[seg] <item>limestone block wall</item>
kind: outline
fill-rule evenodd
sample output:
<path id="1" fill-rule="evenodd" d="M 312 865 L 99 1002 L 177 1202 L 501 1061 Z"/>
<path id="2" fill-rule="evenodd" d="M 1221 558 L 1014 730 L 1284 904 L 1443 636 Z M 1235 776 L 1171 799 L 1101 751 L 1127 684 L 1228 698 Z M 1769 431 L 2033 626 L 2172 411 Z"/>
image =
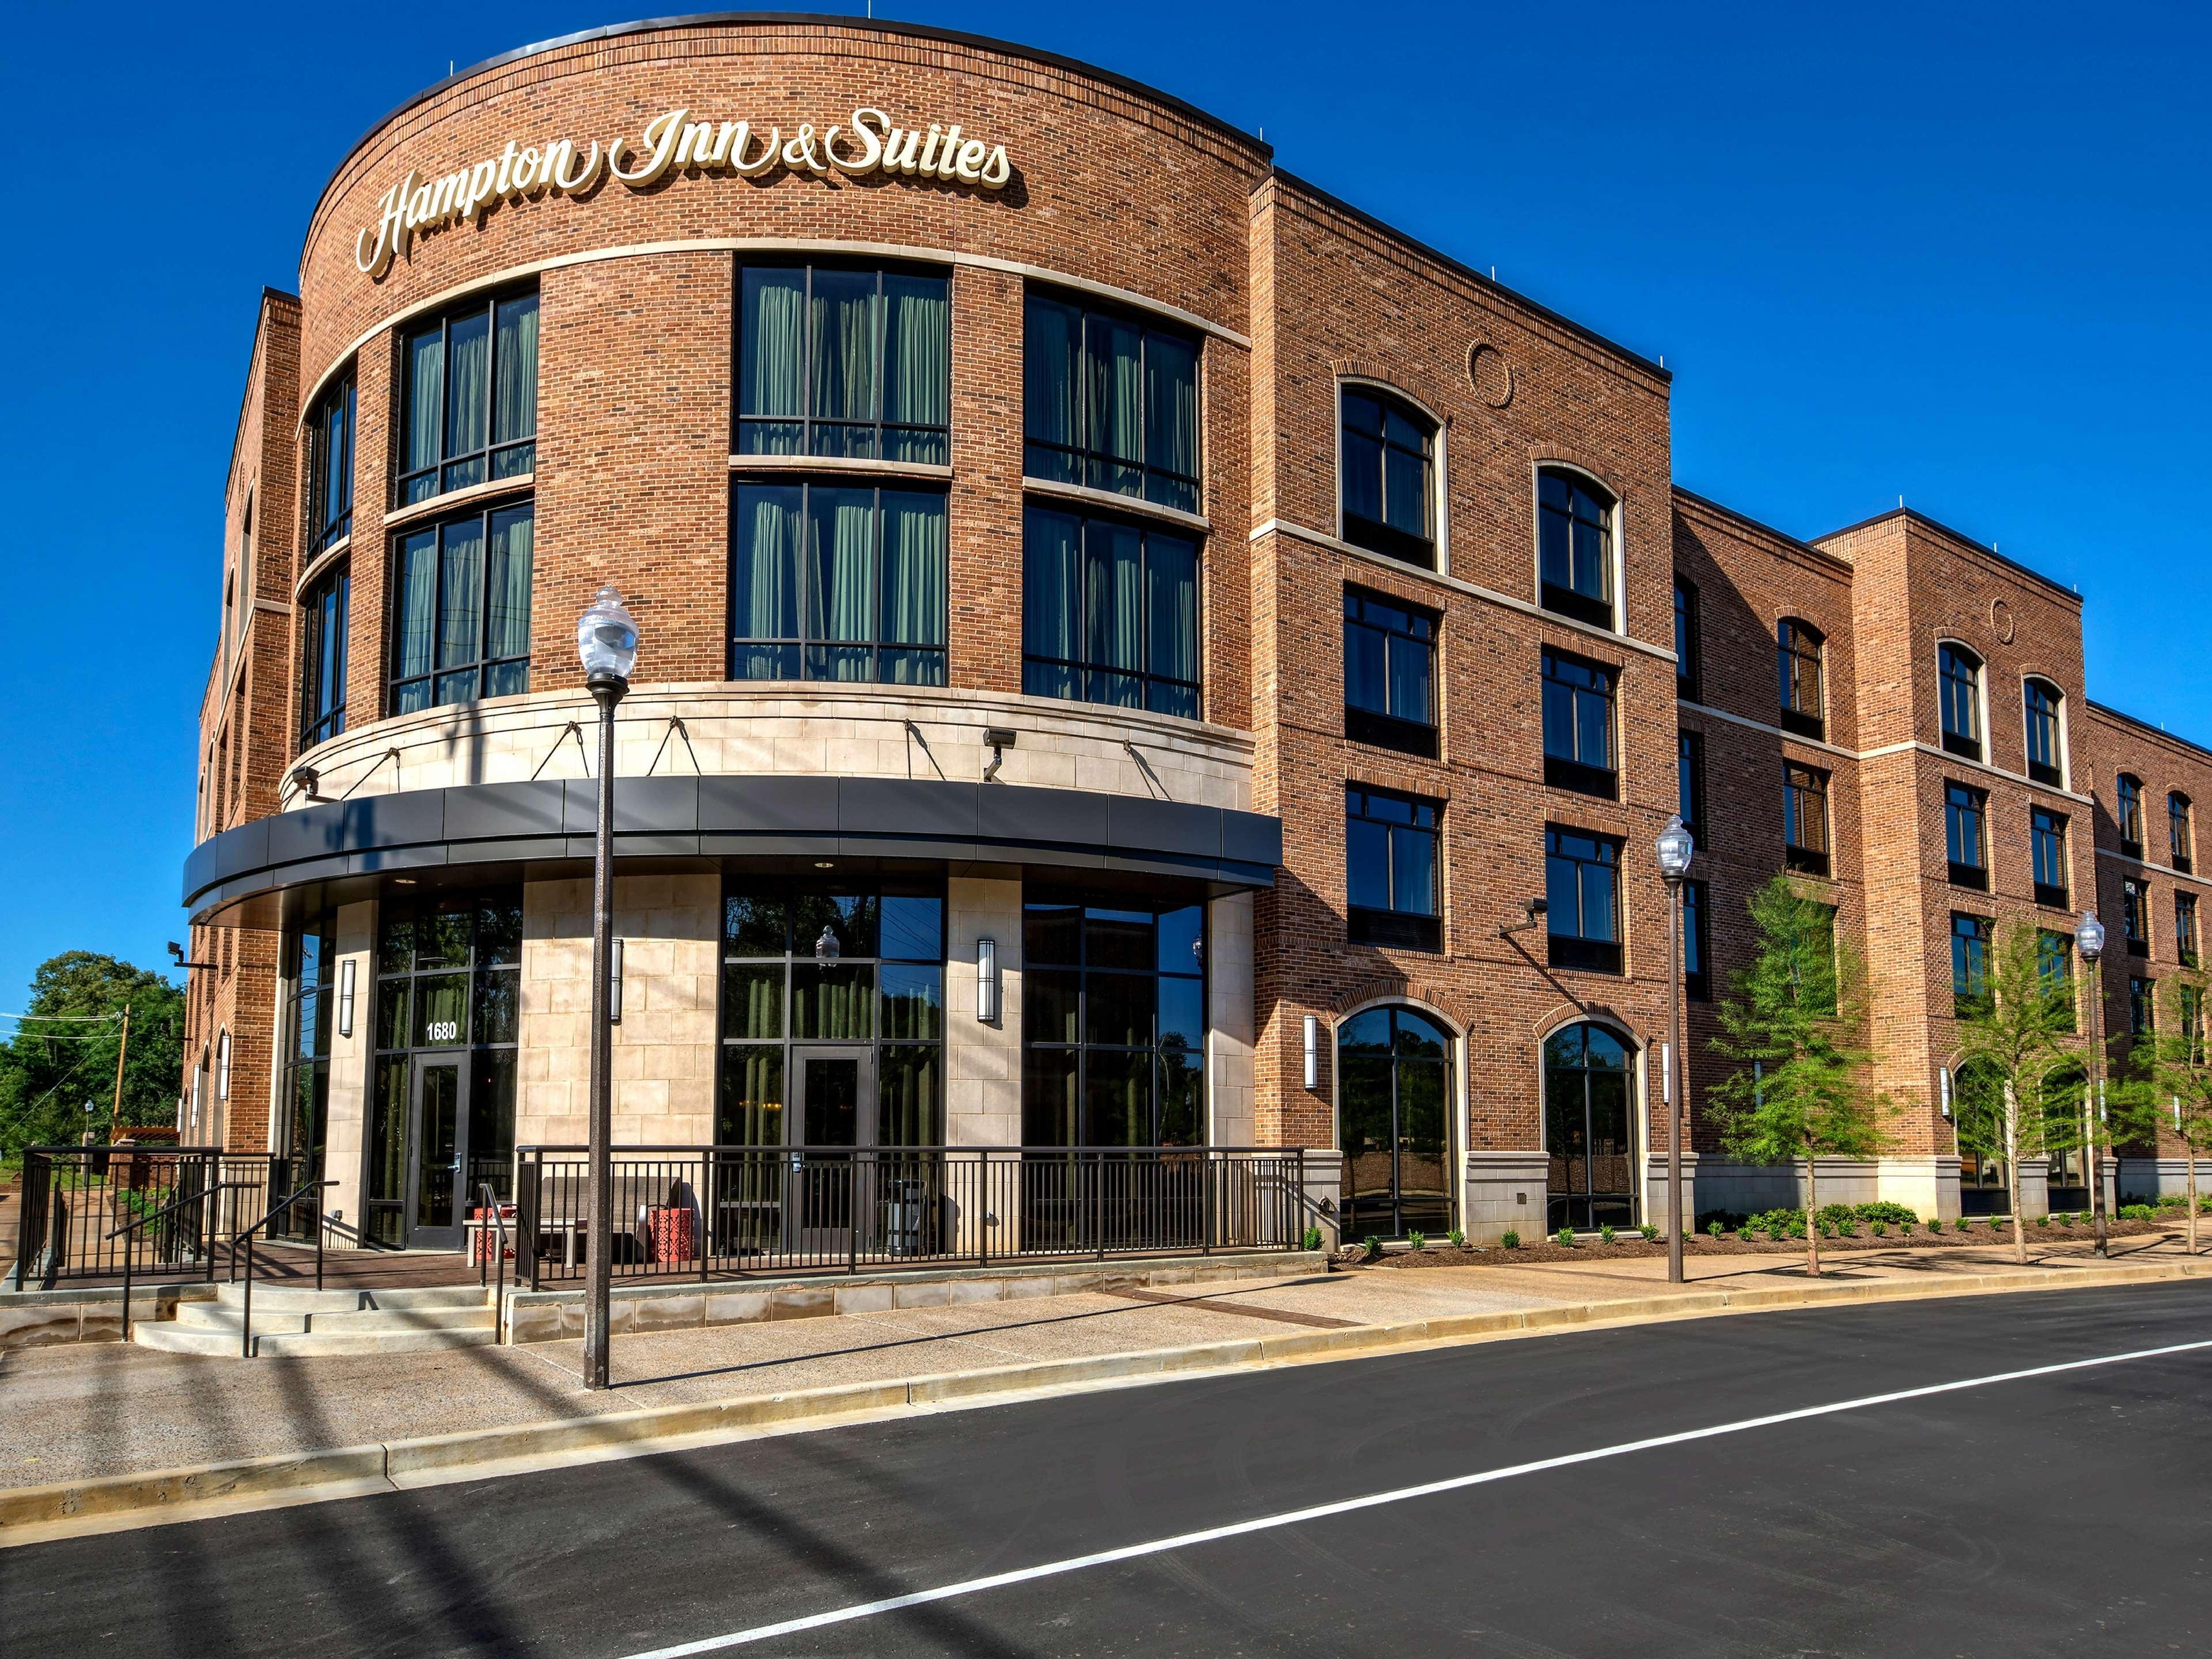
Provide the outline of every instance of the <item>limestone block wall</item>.
<path id="1" fill-rule="evenodd" d="M 1254 1048 L 1255 1038 L 1253 902 L 1248 892 L 1211 901 L 1207 907 L 1207 1091 L 1210 1143 L 1222 1147 L 1255 1145 Z"/>
<path id="2" fill-rule="evenodd" d="M 1020 881 L 954 878 L 948 882 L 945 1087 L 945 1137 L 949 1145 L 1012 1146 L 1021 1145 L 1023 900 Z M 977 1019 L 977 940 L 994 939 L 1000 987 L 1000 1018 L 989 1024 Z"/>
<path id="3" fill-rule="evenodd" d="M 992 727 L 1015 731 L 1017 742 L 1001 751 L 998 780 L 1010 784 L 1081 789 L 1250 811 L 1253 739 L 1239 731 L 1133 710 L 974 690 L 822 684 L 752 687 L 705 683 L 638 687 L 622 703 L 617 722 L 617 776 L 784 774 L 978 781 L 994 753 L 982 737 Z M 326 800 L 350 789 L 354 799 L 412 790 L 590 775 L 585 751 L 596 755 L 599 709 L 580 690 L 534 692 L 364 724 L 305 753 L 298 763 L 318 773 L 318 796 Z M 283 811 L 312 805 L 295 774 L 288 775 Z"/>
<path id="4" fill-rule="evenodd" d="M 376 910 L 373 902 L 341 906 L 337 915 L 337 965 L 334 968 L 324 1176 L 338 1182 L 325 1199 L 325 1209 L 349 1227 L 357 1229 L 364 1214 L 362 1181 L 374 1010 Z M 343 1021 L 338 1002 L 348 962 L 351 962 L 356 987 L 350 1037 L 342 1034 Z M 331 1243 L 349 1243 L 341 1235 Z"/>
<path id="5" fill-rule="evenodd" d="M 708 874 L 619 877 L 616 883 L 616 931 L 625 941 L 623 1012 L 612 1042 L 612 1139 L 617 1145 L 708 1144 L 714 1137 L 719 1008 L 720 881 Z M 525 887 L 517 1144 L 581 1145 L 588 1137 L 592 887 L 588 879 L 532 882 Z"/>

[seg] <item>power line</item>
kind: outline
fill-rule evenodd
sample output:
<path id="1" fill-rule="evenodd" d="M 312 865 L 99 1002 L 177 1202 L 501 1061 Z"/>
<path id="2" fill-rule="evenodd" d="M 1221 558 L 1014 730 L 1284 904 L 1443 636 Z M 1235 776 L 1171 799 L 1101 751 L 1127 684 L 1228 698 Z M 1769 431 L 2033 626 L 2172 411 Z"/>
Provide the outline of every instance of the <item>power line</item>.
<path id="1" fill-rule="evenodd" d="M 121 1018 L 119 1012 L 89 1016 L 23 1014 L 0 1012 L 0 1019 L 53 1021 L 104 1022 L 113 1023 Z"/>

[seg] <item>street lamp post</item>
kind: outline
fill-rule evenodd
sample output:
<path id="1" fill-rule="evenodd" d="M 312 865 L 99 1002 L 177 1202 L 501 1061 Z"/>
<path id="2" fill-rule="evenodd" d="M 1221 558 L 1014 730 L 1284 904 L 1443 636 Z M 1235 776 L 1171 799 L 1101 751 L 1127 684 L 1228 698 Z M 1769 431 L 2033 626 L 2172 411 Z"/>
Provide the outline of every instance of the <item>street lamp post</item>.
<path id="1" fill-rule="evenodd" d="M 1668 1121 L 1667 1152 L 1668 1280 L 1674 1284 L 1684 1280 L 1681 1126 L 1686 1104 L 1681 1086 L 1682 918 L 1682 885 L 1694 854 L 1694 839 L 1678 813 L 1671 817 L 1656 840 L 1656 856 L 1668 893 L 1668 1036 L 1662 1068 L 1662 1093 Z"/>
<path id="2" fill-rule="evenodd" d="M 2096 1237 L 2096 1251 L 2100 1257 L 2108 1255 L 2108 1229 L 2102 1178 L 2100 1144 L 2102 1124 L 2102 982 L 2099 964 L 2106 939 L 2105 929 L 2093 911 L 2085 911 L 2076 929 L 2076 947 L 2089 972 L 2089 1097 L 2087 1103 L 2088 1153 L 2087 1171 Z"/>
<path id="3" fill-rule="evenodd" d="M 611 828 L 614 816 L 615 711 L 628 690 L 639 643 L 635 624 L 615 586 L 604 586 L 577 624 L 578 648 L 588 689 L 600 708 L 600 732 L 594 859 L 586 1283 L 585 1299 L 584 1369 L 586 1388 L 602 1390 L 609 1386 L 612 1203 L 611 1071 L 611 988 L 613 878 Z"/>

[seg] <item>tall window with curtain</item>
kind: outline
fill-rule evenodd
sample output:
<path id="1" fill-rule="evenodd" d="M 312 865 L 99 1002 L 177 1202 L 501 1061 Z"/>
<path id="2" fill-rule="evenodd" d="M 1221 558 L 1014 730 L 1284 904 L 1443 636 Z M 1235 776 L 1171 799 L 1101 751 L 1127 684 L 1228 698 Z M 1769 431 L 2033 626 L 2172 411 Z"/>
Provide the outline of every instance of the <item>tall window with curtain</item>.
<path id="1" fill-rule="evenodd" d="M 1199 543 L 1188 535 L 1132 521 L 1084 515 L 1031 502 L 1024 511 L 1024 690 L 1029 694 L 1128 707 L 1194 719 L 1200 715 Z"/>
<path id="2" fill-rule="evenodd" d="M 731 578 L 731 678 L 759 680 L 832 680 L 942 686 L 946 683 L 946 498 L 941 492 L 816 482 L 740 483 L 734 492 Z"/>
<path id="3" fill-rule="evenodd" d="M 949 462 L 951 327 L 948 280 L 942 276 L 906 270 L 792 265 L 745 267 L 739 276 L 736 452 L 742 455 L 820 456 L 935 465 Z"/>
<path id="4" fill-rule="evenodd" d="M 1409 403 L 1376 389 L 1347 386 L 1340 389 L 1340 479 L 1341 535 L 1347 541 L 1426 569 L 1437 565 L 1434 502 L 1434 422 Z"/>
<path id="5" fill-rule="evenodd" d="M 528 690 L 534 504 L 525 502 L 455 517 L 402 534 L 396 541 L 389 705 L 393 714 Z"/>
<path id="6" fill-rule="evenodd" d="M 349 365 L 316 404 L 307 422 L 308 446 L 306 556 L 310 560 L 349 536 L 354 459 L 353 450 L 356 404 L 356 376 Z"/>
<path id="7" fill-rule="evenodd" d="M 401 430 L 398 498 L 403 507 L 450 491 L 531 475 L 534 471 L 538 391 L 538 295 L 533 291 L 465 301 L 430 323 L 410 330 L 402 339 L 400 371 Z"/>
<path id="8" fill-rule="evenodd" d="M 1072 298 L 1031 291 L 1026 299 L 1024 328 L 1024 472 L 1029 477 L 1107 490 L 1192 513 L 1200 511 L 1199 347 L 1194 337 L 1129 314 L 1096 308 Z"/>
<path id="9" fill-rule="evenodd" d="M 350 572 L 343 567 L 319 580 L 303 599 L 301 607 L 301 718 L 299 746 L 302 750 L 342 733 L 344 730 L 347 636 Z"/>

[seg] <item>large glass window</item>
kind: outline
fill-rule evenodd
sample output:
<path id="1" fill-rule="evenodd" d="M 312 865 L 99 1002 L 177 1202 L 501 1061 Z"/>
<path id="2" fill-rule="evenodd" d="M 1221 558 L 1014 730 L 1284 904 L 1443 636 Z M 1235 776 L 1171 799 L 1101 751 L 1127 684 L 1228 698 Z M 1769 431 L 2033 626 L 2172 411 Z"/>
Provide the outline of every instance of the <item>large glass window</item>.
<path id="1" fill-rule="evenodd" d="M 1938 650 L 1939 698 L 1942 746 L 1946 750 L 1978 762 L 1984 758 L 1980 696 L 1981 659 L 1962 646 L 1945 642 Z"/>
<path id="2" fill-rule="evenodd" d="M 1547 785 L 1611 799 L 1618 796 L 1618 777 L 1614 744 L 1614 702 L 1618 672 L 1611 667 L 1547 649 L 1540 652 L 1540 666 L 1545 781 Z"/>
<path id="3" fill-rule="evenodd" d="M 1196 514 L 1200 507 L 1200 437 L 1197 343 L 1188 336 L 1118 313 L 1088 308 L 1074 301 L 1032 292 L 1025 302 L 1024 387 L 1024 471 L 1030 477 L 1108 490 Z"/>
<path id="4" fill-rule="evenodd" d="M 2189 797 L 2179 792 L 2171 792 L 2167 798 L 2170 857 L 2172 868 L 2182 874 L 2193 872 L 2193 830 L 2191 805 Z"/>
<path id="5" fill-rule="evenodd" d="M 353 482 L 356 378 L 349 366 L 316 405 L 307 419 L 308 459 L 306 557 L 308 561 L 349 535 Z"/>
<path id="6" fill-rule="evenodd" d="M 1988 996 L 1989 953 L 1992 941 L 1993 923 L 1990 918 L 1955 913 L 1952 916 L 1952 964 L 1954 1012 L 1963 1017 L 1978 1012 L 1985 1005 Z"/>
<path id="7" fill-rule="evenodd" d="M 1616 974 L 1623 972 L 1622 931 L 1619 876 L 1620 842 L 1613 838 L 1569 828 L 1549 826 L 1546 830 L 1547 910 L 1550 966 Z"/>
<path id="8" fill-rule="evenodd" d="M 1983 792 L 1955 781 L 1947 781 L 1945 787 L 1945 813 L 1949 882 L 1985 891 L 1989 887 L 1985 822 L 1986 798 Z"/>
<path id="9" fill-rule="evenodd" d="M 2030 678 L 2024 683 L 2024 705 L 2027 775 L 2035 781 L 2056 787 L 2063 786 L 2063 753 L 2061 725 L 2062 696 L 2055 686 L 2042 679 Z"/>
<path id="10" fill-rule="evenodd" d="M 897 270 L 795 266 L 745 268 L 740 276 L 737 451 L 743 454 L 830 456 L 940 465 L 949 460 L 950 354 L 949 284 L 945 277 Z"/>
<path id="11" fill-rule="evenodd" d="M 1824 736 L 1823 670 L 1823 636 L 1808 624 L 1795 618 L 1784 618 L 1777 626 L 1780 720 L 1784 729 L 1818 739 Z"/>
<path id="12" fill-rule="evenodd" d="M 2155 1028 L 2154 1000 L 2155 981 L 2149 978 L 2131 976 L 2128 982 L 2129 1030 L 2132 1036 L 2141 1036 L 2153 1035 Z"/>
<path id="13" fill-rule="evenodd" d="M 2131 858 L 2142 858 L 2144 841 L 2142 787 L 2139 779 L 2124 771 L 2117 778 L 2115 817 L 2123 854 Z"/>
<path id="14" fill-rule="evenodd" d="M 1584 1022 L 1553 1033 L 1544 1044 L 1545 1141 L 1547 1158 L 1547 1229 L 1587 1231 L 1607 1225 L 1626 1227 L 1634 1224 L 1637 1211 L 1636 1140 L 1632 1070 L 1629 1049 L 1616 1033 L 1601 1025 Z"/>
<path id="15" fill-rule="evenodd" d="M 1206 1004 L 1204 910 L 1201 905 L 1126 895 L 1039 892 L 1032 892 L 1024 904 L 1023 1142 L 1031 1147 L 1201 1146 L 1207 1139 L 1205 1098 Z"/>
<path id="16" fill-rule="evenodd" d="M 1704 746 L 1702 734 L 1685 730 L 1678 732 L 1678 811 L 1686 827 L 1701 837 L 1705 832 Z"/>
<path id="17" fill-rule="evenodd" d="M 390 707 L 393 714 L 528 690 L 530 613 L 534 522 L 532 502 L 526 502 L 459 517 L 404 533 L 397 539 Z"/>
<path id="18" fill-rule="evenodd" d="M 732 884 L 724 897 L 721 1055 L 715 1142 L 727 1146 L 932 1146 L 943 1145 L 944 899 L 941 890 L 810 888 L 787 880 Z M 849 1070 L 859 1094 L 837 1104 L 850 1114 L 826 1131 L 823 1101 L 811 1103 L 813 1127 L 787 1115 L 787 1090 L 797 1091 L 811 1046 L 867 1049 L 867 1066 Z"/>
<path id="19" fill-rule="evenodd" d="M 379 916 L 372 1097 L 368 1141 L 364 1232 L 379 1243 L 405 1244 L 414 1231 L 457 1227 L 456 1192 L 466 1204 L 486 1182 L 503 1197 L 510 1194 L 517 1098 L 522 906 L 520 891 L 385 902 Z M 457 1079 L 459 1093 L 416 1089 L 420 1057 L 459 1054 L 460 1070 L 439 1075 Z"/>
<path id="20" fill-rule="evenodd" d="M 1188 536 L 1120 520 L 1085 516 L 1033 503 L 1024 510 L 1024 690 L 1030 694 L 1136 708 L 1194 719 L 1200 714 L 1199 543 Z"/>
<path id="21" fill-rule="evenodd" d="M 1678 696 L 1686 701 L 1698 701 L 1701 676 L 1698 596 L 1695 586 L 1677 574 L 1674 581 L 1674 638 L 1676 658 Z"/>
<path id="22" fill-rule="evenodd" d="M 290 1163 L 283 1189 L 290 1192 L 323 1178 L 326 1143 L 337 948 L 335 917 L 327 914 L 290 936 L 287 974 L 289 1003 L 283 1084 L 283 1118 L 277 1129 L 279 1146 Z M 282 1235 L 312 1239 L 321 1212 L 319 1193 L 299 1200 L 279 1224 Z"/>
<path id="23" fill-rule="evenodd" d="M 2124 939 L 2128 954 L 2134 956 L 2148 956 L 2150 946 L 2148 921 L 2148 892 L 2142 884 L 2133 878 L 2126 878 L 2122 883 Z"/>
<path id="24" fill-rule="evenodd" d="M 2070 907 L 2070 881 L 2067 845 L 2067 818 L 2038 806 L 2031 810 L 2031 849 L 2035 900 L 2039 904 L 2062 908 Z"/>
<path id="25" fill-rule="evenodd" d="M 1439 805 L 1419 798 L 1352 785 L 1346 788 L 1346 868 L 1349 936 L 1352 942 L 1431 951 L 1442 949 L 1440 913 Z"/>
<path id="26" fill-rule="evenodd" d="M 1711 994 L 1709 927 L 1710 894 L 1707 883 L 1700 880 L 1686 880 L 1682 884 L 1684 973 L 1686 994 L 1693 1000 L 1710 1000 Z"/>
<path id="27" fill-rule="evenodd" d="M 1826 773 L 1810 768 L 1786 762 L 1784 767 L 1784 817 L 1785 861 L 1790 869 L 1822 876 L 1830 870 L 1830 830 Z"/>
<path id="28" fill-rule="evenodd" d="M 533 473 L 538 395 L 538 297 L 534 292 L 492 300 L 474 300 L 404 335 L 401 349 L 401 441 L 398 495 L 401 506 L 425 501 L 444 492 Z"/>
<path id="29" fill-rule="evenodd" d="M 2073 977 L 2074 939 L 2070 933 L 2051 929 L 2039 929 L 2037 938 L 2039 979 L 2046 994 L 2063 1005 L 2063 1029 L 2072 1030 L 2075 998 Z"/>
<path id="30" fill-rule="evenodd" d="M 1345 540 L 1427 569 L 1436 568 L 1433 462 L 1435 424 L 1411 404 L 1378 391 L 1346 386 L 1340 389 L 1340 529 Z"/>
<path id="31" fill-rule="evenodd" d="M 319 580 L 301 601 L 300 748 L 304 750 L 343 732 L 345 720 L 348 615 L 349 605 L 349 571 L 343 568 Z"/>
<path id="32" fill-rule="evenodd" d="M 1435 691 L 1436 617 L 1431 613 L 1384 597 L 1348 588 L 1344 592 L 1344 663 L 1346 736 L 1353 740 L 1432 759 L 1437 753 Z"/>
<path id="33" fill-rule="evenodd" d="M 1613 580 L 1613 501 L 1601 488 L 1579 474 L 1559 469 L 1543 469 L 1538 474 L 1538 526 L 1540 603 L 1544 608 L 1608 629 L 1614 626 Z"/>
<path id="34" fill-rule="evenodd" d="M 1451 1224 L 1449 1152 L 1451 1035 L 1427 1016 L 1410 1008 L 1386 1006 L 1368 1009 L 1345 1021 L 1337 1032 L 1339 1141 L 1344 1158 L 1344 1231 L 1347 1237 L 1399 1237 L 1412 1231 L 1440 1236 Z"/>
<path id="35" fill-rule="evenodd" d="M 2184 966 L 2192 968 L 2198 964 L 2199 952 L 2197 929 L 2198 897 L 2193 893 L 2177 891 L 2174 901 L 2175 946 L 2178 957 Z"/>
<path id="36" fill-rule="evenodd" d="M 941 493 L 853 484 L 741 483 L 734 493 L 731 583 L 731 677 L 735 679 L 849 681 L 929 685 L 946 684 L 946 500 Z"/>

